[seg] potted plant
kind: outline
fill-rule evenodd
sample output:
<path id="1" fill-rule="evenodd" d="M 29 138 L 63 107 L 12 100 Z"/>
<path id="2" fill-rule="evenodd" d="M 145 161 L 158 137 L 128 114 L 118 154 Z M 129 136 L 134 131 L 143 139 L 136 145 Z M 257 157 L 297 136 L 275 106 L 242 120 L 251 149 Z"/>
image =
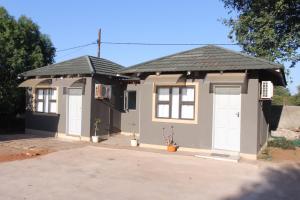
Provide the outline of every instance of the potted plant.
<path id="1" fill-rule="evenodd" d="M 136 147 L 138 144 L 138 140 L 137 142 L 136 135 L 134 129 L 135 123 L 130 124 L 132 125 L 133 129 L 132 135 L 133 137 L 130 141 L 131 146 Z"/>
<path id="2" fill-rule="evenodd" d="M 177 146 L 175 142 L 174 141 L 173 137 L 174 135 L 173 126 L 171 126 L 171 134 L 167 135 L 165 135 L 165 128 L 163 128 L 163 135 L 165 142 L 167 146 L 167 151 L 172 152 L 176 152 L 177 150 Z"/>
<path id="3" fill-rule="evenodd" d="M 97 134 L 97 132 L 99 129 L 99 128 L 101 121 L 99 118 L 96 118 L 94 124 L 95 129 L 94 134 L 94 136 L 92 136 L 92 142 L 94 143 L 98 143 L 100 138 L 99 137 Z"/>

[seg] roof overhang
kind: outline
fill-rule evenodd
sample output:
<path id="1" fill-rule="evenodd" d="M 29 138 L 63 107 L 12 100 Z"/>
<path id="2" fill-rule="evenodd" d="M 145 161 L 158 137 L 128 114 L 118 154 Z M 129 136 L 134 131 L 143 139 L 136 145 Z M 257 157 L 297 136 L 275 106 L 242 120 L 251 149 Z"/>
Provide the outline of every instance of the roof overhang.
<path id="1" fill-rule="evenodd" d="M 18 87 L 29 87 L 33 88 L 38 86 L 57 87 L 67 87 L 76 86 L 80 87 L 84 85 L 86 81 L 86 78 L 81 77 L 77 77 L 75 78 L 59 78 L 55 79 L 49 78 L 45 78 L 29 79 L 22 82 Z"/>
<path id="2" fill-rule="evenodd" d="M 79 84 L 85 84 L 86 79 L 81 77 L 76 77 L 78 78 L 60 78 L 56 80 L 52 83 L 52 86 L 56 87 L 60 86 L 61 87 L 69 87 L 73 86 L 73 85 L 78 83 Z"/>
<path id="3" fill-rule="evenodd" d="M 160 75 L 151 75 L 146 78 L 145 83 L 149 82 L 158 83 L 156 82 L 170 84 L 184 83 L 186 82 L 186 78 L 184 74 L 162 74 Z"/>
<path id="4" fill-rule="evenodd" d="M 52 83 L 52 79 L 50 78 L 38 78 L 36 79 L 29 79 L 24 81 L 20 84 L 19 85 L 18 87 L 35 87 L 39 85 L 46 86 L 50 86 Z"/>
<path id="5" fill-rule="evenodd" d="M 208 73 L 205 78 L 205 82 L 216 83 L 244 83 L 247 77 L 246 73 Z"/>

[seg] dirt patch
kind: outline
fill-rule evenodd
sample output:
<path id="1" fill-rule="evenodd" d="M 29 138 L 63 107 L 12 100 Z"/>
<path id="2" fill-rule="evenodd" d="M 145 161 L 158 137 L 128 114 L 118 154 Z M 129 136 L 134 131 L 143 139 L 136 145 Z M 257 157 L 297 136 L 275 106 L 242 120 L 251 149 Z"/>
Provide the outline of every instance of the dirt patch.
<path id="1" fill-rule="evenodd" d="M 257 157 L 261 160 L 271 161 L 274 162 L 283 162 L 296 163 L 300 163 L 300 148 L 292 149 L 285 149 L 274 147 L 269 147 L 267 148 L 261 152 L 261 154 Z"/>
<path id="2" fill-rule="evenodd" d="M 287 162 L 285 161 L 292 162 L 300 162 L 300 148 L 296 148 L 295 150 L 277 148 L 273 148 L 269 147 L 268 150 L 268 154 L 271 156 L 271 160 L 275 162 Z"/>
<path id="3" fill-rule="evenodd" d="M 27 150 L 11 148 L 9 147 L 5 147 L 1 146 L 0 159 L 0 163 L 3 162 L 19 160 L 27 159 L 32 158 L 50 153 L 51 152 L 55 152 L 48 149 L 36 148 L 37 149 L 33 148 Z"/>
<path id="4" fill-rule="evenodd" d="M 65 141 L 57 139 L 53 137 L 45 137 L 37 135 L 29 134 L 0 134 L 0 162 L 5 162 L 10 161 L 27 159 L 32 158 L 44 155 L 53 152 L 69 149 L 78 148 L 88 145 L 90 143 L 79 142 Z"/>

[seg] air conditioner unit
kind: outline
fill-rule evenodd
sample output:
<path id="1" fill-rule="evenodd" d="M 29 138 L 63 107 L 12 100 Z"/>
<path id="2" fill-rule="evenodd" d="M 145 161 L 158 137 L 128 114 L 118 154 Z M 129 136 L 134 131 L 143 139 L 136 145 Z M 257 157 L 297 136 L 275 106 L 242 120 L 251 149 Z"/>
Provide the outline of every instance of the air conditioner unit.
<path id="1" fill-rule="evenodd" d="M 95 98 L 98 99 L 110 99 L 111 97 L 111 86 L 109 85 L 99 84 L 95 84 Z"/>
<path id="2" fill-rule="evenodd" d="M 273 83 L 270 81 L 262 81 L 261 84 L 261 99 L 264 100 L 268 100 L 272 98 L 273 96 Z"/>

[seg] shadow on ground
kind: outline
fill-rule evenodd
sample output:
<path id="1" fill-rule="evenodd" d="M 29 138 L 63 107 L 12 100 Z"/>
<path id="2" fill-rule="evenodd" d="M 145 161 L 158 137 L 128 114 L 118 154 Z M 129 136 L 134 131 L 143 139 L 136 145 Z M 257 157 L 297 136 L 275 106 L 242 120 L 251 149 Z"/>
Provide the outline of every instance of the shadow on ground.
<path id="1" fill-rule="evenodd" d="M 267 199 L 274 200 L 295 200 L 300 199 L 300 164 L 295 164 L 293 165 L 286 165 L 285 167 L 277 168 L 268 168 L 261 173 L 262 178 L 262 182 L 257 182 L 250 185 L 243 186 L 240 191 L 238 195 L 225 198 L 224 200 L 263 200 Z"/>
<path id="2" fill-rule="evenodd" d="M 1 131 L 0 129 L 0 142 L 3 141 L 17 140 L 26 139 L 43 138 L 51 138 L 55 136 L 56 135 L 46 134 L 27 134 L 22 131 Z"/>

